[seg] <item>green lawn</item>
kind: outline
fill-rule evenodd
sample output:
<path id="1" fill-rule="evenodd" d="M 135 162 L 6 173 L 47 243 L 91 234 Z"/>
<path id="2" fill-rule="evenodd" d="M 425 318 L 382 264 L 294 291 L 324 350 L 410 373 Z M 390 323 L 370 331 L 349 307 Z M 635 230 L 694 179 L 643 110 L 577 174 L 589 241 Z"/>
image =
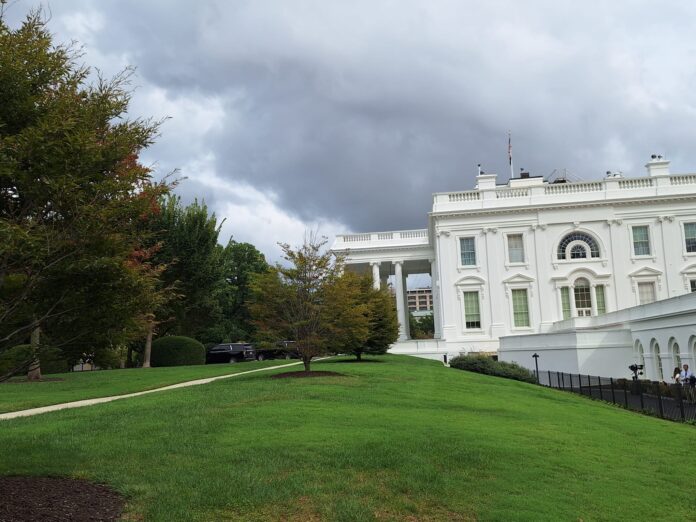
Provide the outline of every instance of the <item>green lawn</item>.
<path id="1" fill-rule="evenodd" d="M 249 362 L 237 364 L 222 364 L 176 367 L 77 372 L 62 374 L 45 375 L 46 381 L 38 382 L 31 382 L 12 380 L 0 384 L 0 413 L 85 399 L 110 396 L 146 390 L 191 380 L 241 372 L 263 367 L 285 364 L 296 361 L 272 360 L 260 362 Z M 57 382 L 51 379 L 62 379 Z"/>
<path id="2" fill-rule="evenodd" d="M 0 474 L 69 475 L 107 482 L 129 497 L 128 520 L 300 520 L 500 520 L 561 521 L 630 520 L 693 519 L 696 509 L 694 455 L 696 428 L 635 414 L 560 391 L 444 368 L 440 363 L 390 355 L 380 363 L 319 362 L 312 368 L 342 372 L 346 377 L 274 380 L 264 372 L 204 385 L 95 406 L 0 422 Z"/>

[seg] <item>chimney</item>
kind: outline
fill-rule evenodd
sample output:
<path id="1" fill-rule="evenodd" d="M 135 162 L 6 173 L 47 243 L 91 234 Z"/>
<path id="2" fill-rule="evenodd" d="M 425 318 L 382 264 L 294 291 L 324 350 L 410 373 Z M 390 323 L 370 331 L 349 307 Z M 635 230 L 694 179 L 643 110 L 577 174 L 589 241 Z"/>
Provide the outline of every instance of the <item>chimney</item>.
<path id="1" fill-rule="evenodd" d="M 670 176 L 669 165 L 670 161 L 665 159 L 660 155 L 652 154 L 649 162 L 645 166 L 648 172 L 648 175 L 652 177 L 661 176 Z"/>
<path id="2" fill-rule="evenodd" d="M 481 173 L 476 178 L 477 182 L 476 189 L 479 190 L 488 190 L 496 188 L 496 174 L 487 174 Z"/>

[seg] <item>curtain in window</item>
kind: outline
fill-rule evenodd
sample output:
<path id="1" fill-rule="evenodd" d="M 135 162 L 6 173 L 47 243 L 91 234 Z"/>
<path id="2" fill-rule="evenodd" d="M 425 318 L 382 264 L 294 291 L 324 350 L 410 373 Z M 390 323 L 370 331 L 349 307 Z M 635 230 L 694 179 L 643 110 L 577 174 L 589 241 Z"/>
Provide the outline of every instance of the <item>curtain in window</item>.
<path id="1" fill-rule="evenodd" d="M 481 328 L 480 310 L 479 301 L 479 292 L 475 291 L 463 292 L 465 320 L 465 328 L 470 329 Z"/>
<path id="2" fill-rule="evenodd" d="M 636 256 L 647 255 L 651 255 L 650 246 L 648 226 L 634 226 L 632 229 L 633 237 L 633 241 L 634 253 Z"/>
<path id="3" fill-rule="evenodd" d="M 571 311 L 570 294 L 569 287 L 563 287 L 559 290 L 561 291 L 561 295 L 562 309 L 563 319 L 569 319 L 571 316 Z"/>
<path id="4" fill-rule="evenodd" d="M 512 289 L 512 297 L 514 321 L 514 327 L 530 327 L 528 302 L 526 289 Z"/>
<path id="5" fill-rule="evenodd" d="M 655 285 L 651 281 L 646 283 L 638 283 L 639 301 L 640 304 L 646 304 L 654 302 L 656 300 L 655 289 Z"/>
<path id="6" fill-rule="evenodd" d="M 602 314 L 606 313 L 605 289 L 604 285 L 597 285 L 595 288 L 595 293 L 597 308 L 597 313 Z"/>
<path id="7" fill-rule="evenodd" d="M 476 265 L 475 238 L 471 237 L 464 238 L 460 238 L 461 264 L 465 266 L 468 265 Z"/>
<path id="8" fill-rule="evenodd" d="M 508 244 L 508 254 L 510 263 L 521 263 L 525 261 L 524 250 L 523 238 L 522 234 L 512 234 L 507 236 Z"/>

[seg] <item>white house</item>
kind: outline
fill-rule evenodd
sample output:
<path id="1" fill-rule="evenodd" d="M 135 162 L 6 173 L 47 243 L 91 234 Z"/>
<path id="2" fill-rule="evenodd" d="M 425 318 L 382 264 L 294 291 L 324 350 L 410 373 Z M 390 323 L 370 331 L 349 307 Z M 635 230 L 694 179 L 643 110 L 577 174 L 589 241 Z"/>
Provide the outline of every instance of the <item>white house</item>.
<path id="1" fill-rule="evenodd" d="M 574 318 L 592 317 L 696 291 L 696 174 L 669 174 L 669 161 L 654 155 L 647 164 L 647 177 L 631 177 L 609 174 L 602 180 L 583 182 L 547 181 L 540 177 L 523 176 L 497 186 L 495 174 L 479 174 L 474 191 L 435 193 L 427 229 L 338 235 L 332 249 L 345 255 L 348 269 L 372 273 L 375 286 L 386 284 L 387 277 L 394 276 L 401 337 L 391 351 L 431 357 L 468 352 L 497 352 L 502 337 L 558 332 L 554 323 Z M 405 276 L 428 272 L 432 277 L 435 340 L 409 341 Z M 694 346 L 679 348 L 693 354 Z"/>

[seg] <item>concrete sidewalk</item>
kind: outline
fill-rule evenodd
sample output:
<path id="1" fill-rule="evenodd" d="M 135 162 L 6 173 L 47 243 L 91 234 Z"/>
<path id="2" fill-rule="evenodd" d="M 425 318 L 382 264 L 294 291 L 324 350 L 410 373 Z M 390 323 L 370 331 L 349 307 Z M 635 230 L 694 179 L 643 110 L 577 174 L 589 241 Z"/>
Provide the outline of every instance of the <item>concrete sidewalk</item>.
<path id="1" fill-rule="evenodd" d="M 0 414 L 0 420 L 5 420 L 36 415 L 49 412 L 82 407 L 87 406 L 110 402 L 117 400 L 141 396 L 148 394 L 193 386 L 205 384 L 219 380 L 226 379 L 248 374 L 293 366 L 302 365 L 301 361 L 279 365 L 213 377 L 194 380 L 143 391 L 114 396 L 104 397 L 70 402 Z M 327 358 L 323 358 L 313 361 L 314 363 Z"/>

